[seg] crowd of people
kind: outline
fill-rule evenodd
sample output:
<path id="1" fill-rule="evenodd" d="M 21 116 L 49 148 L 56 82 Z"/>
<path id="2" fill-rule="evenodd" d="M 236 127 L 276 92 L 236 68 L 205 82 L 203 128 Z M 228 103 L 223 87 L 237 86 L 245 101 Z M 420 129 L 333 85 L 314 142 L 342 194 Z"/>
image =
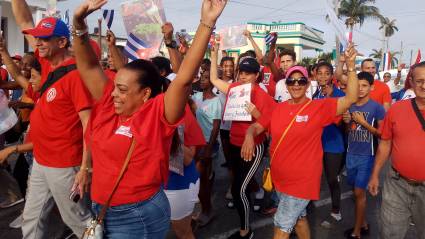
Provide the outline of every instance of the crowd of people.
<path id="1" fill-rule="evenodd" d="M 15 19 L 33 50 L 22 56 L 9 54 L 5 41 L 0 35 L 0 87 L 18 116 L 18 124 L 0 136 L 0 174 L 8 190 L 14 187 L 15 197 L 5 198 L 0 191 L 0 208 L 10 207 L 25 201 L 24 211 L 10 226 L 21 228 L 24 239 L 47 238 L 49 231 L 48 217 L 52 214 L 59 215 L 63 223 L 78 237 L 84 234 L 87 226 L 97 217 L 104 238 L 165 238 L 171 229 L 178 238 L 196 238 L 191 225 L 207 226 L 215 215 L 212 198 L 216 170 L 213 166 L 220 153 L 224 156 L 229 182 L 225 196 L 228 208 L 236 208 L 240 229 L 228 238 L 254 238 L 250 216 L 251 210 L 274 216 L 274 239 L 288 239 L 293 231 L 302 239 L 311 238 L 306 208 L 312 201 L 320 199 L 322 173 L 328 184 L 332 202 L 328 217 L 322 218 L 321 226 L 334 229 L 341 221 L 341 175 L 346 171 L 346 181 L 352 188 L 355 202 L 353 227 L 345 230 L 343 238 L 361 238 L 369 233 L 370 227 L 366 220 L 367 192 L 376 197 L 383 184 L 382 199 L 379 215 L 379 234 L 382 239 L 403 239 L 411 223 L 415 226 L 418 238 L 425 238 L 425 146 L 425 61 L 410 66 L 403 90 L 394 91 L 401 82 L 401 72 L 406 65 L 400 64 L 396 80 L 387 72 L 381 82 L 373 59 L 366 59 L 356 68 L 357 51 L 351 42 L 341 54 L 335 66 L 323 59 L 308 68 L 297 64 L 297 55 L 291 49 L 279 49 L 274 40 L 264 55 L 247 30 L 244 34 L 254 49 L 240 54 L 236 60 L 220 49 L 220 39 L 210 42 L 216 22 L 226 5 L 227 0 L 203 0 L 199 25 L 190 47 L 177 46 L 172 23 L 161 26 L 168 57 L 161 56 L 129 62 L 115 42 L 115 35 L 109 30 L 107 34 L 108 56 L 104 62 L 100 46 L 89 38 L 86 17 L 106 4 L 106 0 L 86 0 L 74 11 L 72 31 L 61 19 L 50 17 L 42 19 L 35 27 L 29 7 L 25 1 L 11 0 Z M 252 116 L 252 121 L 222 120 L 232 88 L 251 84 L 250 100 L 243 109 Z M 265 194 L 259 175 L 260 164 L 268 164 L 274 188 Z M 9 163 L 13 154 L 18 155 L 11 179 Z M 380 174 L 383 168 L 387 171 L 384 182 L 380 182 Z M 194 213 L 196 203 L 200 203 L 200 212 Z M 203 59 L 209 46 L 210 59 Z M 384 167 L 388 158 L 390 166 Z"/>

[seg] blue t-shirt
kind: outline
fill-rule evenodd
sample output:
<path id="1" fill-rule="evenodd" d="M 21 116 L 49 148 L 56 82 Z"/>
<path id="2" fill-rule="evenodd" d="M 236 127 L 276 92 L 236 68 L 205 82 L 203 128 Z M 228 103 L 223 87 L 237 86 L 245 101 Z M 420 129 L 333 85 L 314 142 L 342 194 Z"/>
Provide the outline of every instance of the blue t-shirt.
<path id="1" fill-rule="evenodd" d="M 351 120 L 348 138 L 348 146 L 347 153 L 351 154 L 364 155 L 368 155 L 372 156 L 375 155 L 375 148 L 377 144 L 377 140 L 372 133 L 362 126 L 358 124 Z M 383 120 L 385 113 L 383 106 L 373 100 L 369 100 L 367 103 L 361 106 L 358 106 L 354 104 L 350 107 L 349 111 L 350 113 L 357 112 L 361 112 L 368 123 L 377 129 L 378 121 Z"/>
<path id="2" fill-rule="evenodd" d="M 192 98 L 196 104 L 197 107 L 196 112 L 196 117 L 199 124 L 201 128 L 206 141 L 209 142 L 212 129 L 213 129 L 213 120 L 221 119 L 222 115 L 222 105 L 219 97 L 215 97 L 210 99 L 203 100 L 203 92 L 193 94 Z"/>
<path id="3" fill-rule="evenodd" d="M 335 124 L 332 124 L 325 127 L 322 134 L 322 143 L 323 151 L 329 153 L 343 153 L 345 150 L 344 141 L 344 137 L 342 132 L 339 127 Z M 333 92 L 331 96 L 332 98 L 336 98 L 345 96 L 345 93 L 339 89 L 337 87 L 333 86 Z M 317 95 L 314 99 L 321 99 L 326 97 L 319 91 Z"/>
<path id="4" fill-rule="evenodd" d="M 189 187 L 191 183 L 195 184 L 197 180 L 198 180 L 200 176 L 197 170 L 196 171 L 195 161 L 193 160 L 190 165 L 184 167 L 184 176 L 182 176 L 176 173 L 170 171 L 168 181 L 168 183 L 166 187 L 166 190 L 178 190 L 189 189 Z"/>

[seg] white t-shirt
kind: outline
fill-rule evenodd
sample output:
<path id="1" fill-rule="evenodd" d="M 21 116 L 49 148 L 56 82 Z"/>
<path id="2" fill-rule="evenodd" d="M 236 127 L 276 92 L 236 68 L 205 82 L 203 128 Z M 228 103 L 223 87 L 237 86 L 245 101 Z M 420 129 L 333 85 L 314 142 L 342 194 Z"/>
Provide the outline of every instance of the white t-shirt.
<path id="1" fill-rule="evenodd" d="M 285 79 L 281 79 L 283 80 L 278 81 L 276 85 L 275 96 L 275 100 L 280 103 L 288 100 L 292 98 L 291 97 L 288 91 L 285 83 Z M 317 81 L 311 81 L 310 87 L 308 88 L 306 92 L 306 96 L 311 99 L 313 97 L 312 96 L 317 89 L 318 85 Z"/>
<path id="2" fill-rule="evenodd" d="M 395 85 L 393 78 L 391 81 L 390 79 L 390 81 L 386 83 L 389 88 L 391 93 L 397 92 L 401 90 L 404 87 L 400 85 L 401 84 Z"/>

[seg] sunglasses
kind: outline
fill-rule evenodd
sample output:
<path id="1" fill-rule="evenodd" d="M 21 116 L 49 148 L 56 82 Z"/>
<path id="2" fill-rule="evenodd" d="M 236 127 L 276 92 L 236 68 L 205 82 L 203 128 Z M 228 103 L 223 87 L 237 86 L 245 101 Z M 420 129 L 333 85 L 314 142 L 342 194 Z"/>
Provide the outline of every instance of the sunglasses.
<path id="1" fill-rule="evenodd" d="M 289 86 L 294 86 L 296 82 L 300 86 L 304 86 L 308 84 L 308 79 L 304 77 L 302 77 L 298 79 L 291 78 L 287 78 L 285 82 L 286 85 Z"/>

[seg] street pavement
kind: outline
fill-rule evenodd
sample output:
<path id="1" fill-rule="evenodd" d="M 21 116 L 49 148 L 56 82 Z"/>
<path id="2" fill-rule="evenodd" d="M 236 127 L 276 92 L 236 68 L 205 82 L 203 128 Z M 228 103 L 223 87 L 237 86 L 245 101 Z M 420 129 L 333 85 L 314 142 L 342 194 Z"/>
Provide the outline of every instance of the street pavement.
<path id="1" fill-rule="evenodd" d="M 239 220 L 236 209 L 230 209 L 226 207 L 227 201 L 224 197 L 229 184 L 226 170 L 219 165 L 224 162 L 221 153 L 214 164 L 216 175 L 214 185 L 214 194 L 212 199 L 215 215 L 212 221 L 206 227 L 196 228 L 195 233 L 196 238 L 205 239 L 224 239 L 234 232 L 238 230 Z M 310 225 L 312 234 L 312 238 L 325 239 L 335 239 L 344 238 L 344 230 L 353 227 L 354 219 L 354 203 L 350 187 L 345 184 L 345 177 L 342 177 L 342 208 L 341 208 L 343 220 L 337 225 L 331 229 L 327 229 L 320 226 L 322 220 L 326 218 L 330 211 L 330 196 L 326 182 L 323 178 L 322 180 L 321 195 L 321 200 L 314 202 L 314 206 L 309 211 L 308 218 Z M 23 238 L 20 229 L 12 229 L 8 227 L 8 224 L 17 217 L 23 208 L 23 203 L 8 209 L 0 209 L 0 239 L 14 239 Z M 254 232 L 254 239 L 271 239 L 273 235 L 273 218 L 269 216 L 264 216 L 259 213 L 252 212 L 250 216 L 251 226 Z M 370 225 L 371 231 L 370 235 L 362 238 L 376 239 L 378 230 L 377 215 L 379 208 L 381 197 L 372 197 L 368 194 L 367 203 L 367 220 Z M 66 238 L 63 235 L 64 228 L 57 217 L 51 216 L 49 229 L 50 227 L 51 232 L 48 239 L 55 239 Z M 405 239 L 417 239 L 413 225 L 409 231 Z M 166 239 L 172 239 L 176 238 L 171 231 Z M 263 163 L 258 172 L 262 172 Z M 198 204 L 195 211 L 199 211 L 199 206 Z"/>

